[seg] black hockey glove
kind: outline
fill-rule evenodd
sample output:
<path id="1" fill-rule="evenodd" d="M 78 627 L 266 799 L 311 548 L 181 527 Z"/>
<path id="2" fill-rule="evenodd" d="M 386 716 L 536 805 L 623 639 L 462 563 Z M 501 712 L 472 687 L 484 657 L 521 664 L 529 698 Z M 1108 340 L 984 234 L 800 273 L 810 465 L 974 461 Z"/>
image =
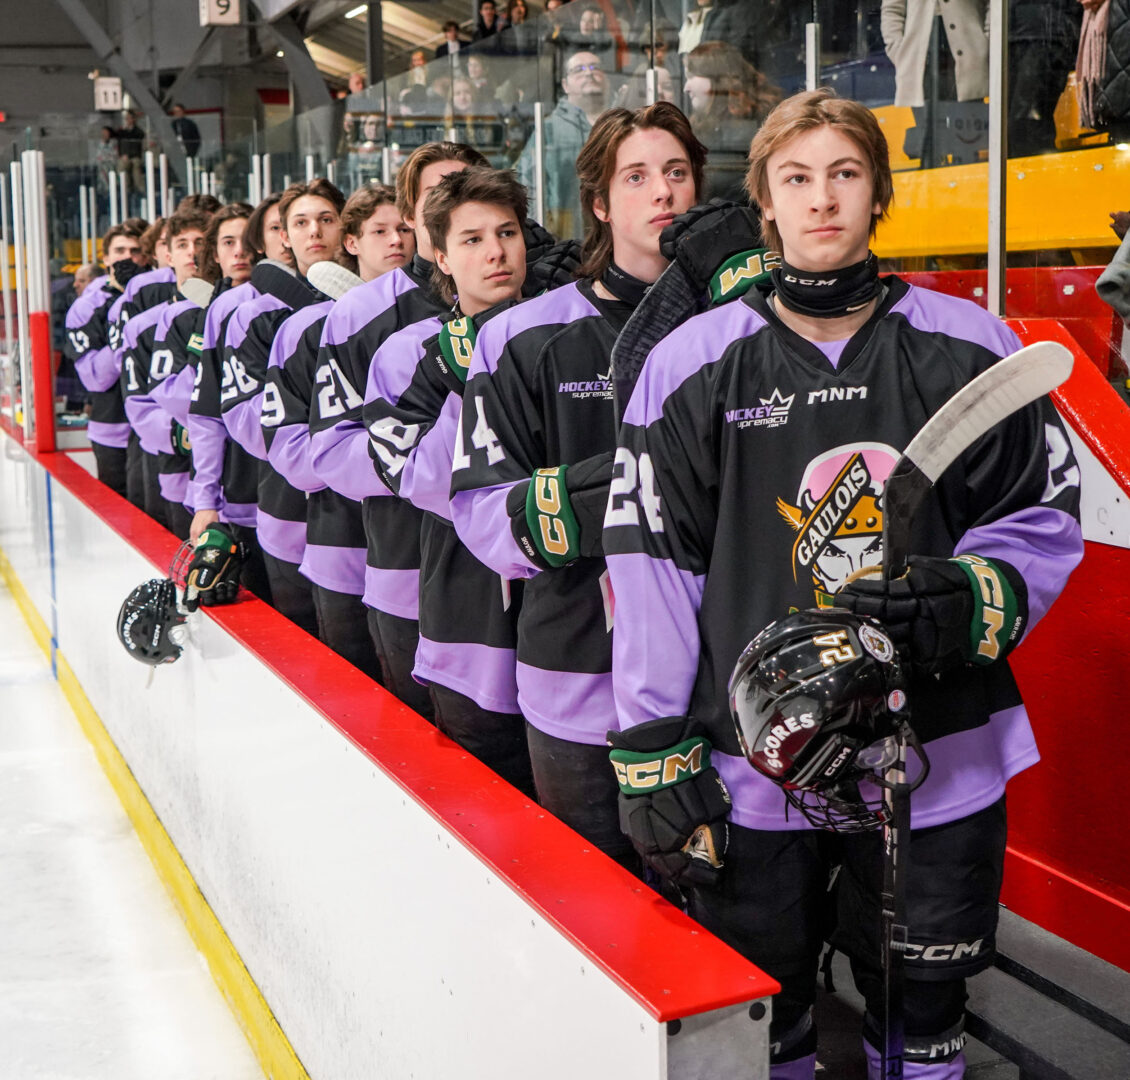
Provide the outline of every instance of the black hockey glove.
<path id="1" fill-rule="evenodd" d="M 740 206 L 727 200 L 716 198 L 705 204 L 701 204 L 678 216 L 663 231 L 660 238 L 660 252 L 670 262 L 678 262 L 696 289 L 706 290 L 719 267 L 727 260 L 738 253 L 762 247 L 760 221 L 757 211 L 747 206 Z"/>
<path id="2" fill-rule="evenodd" d="M 201 534 L 186 572 L 184 606 L 190 613 L 200 607 L 234 603 L 239 589 L 240 572 L 244 559 L 243 546 L 235 537 L 228 526 L 218 522 L 211 525 Z"/>
<path id="3" fill-rule="evenodd" d="M 1019 573 L 1006 563 L 964 554 L 956 558 L 910 557 L 906 574 L 897 579 L 862 578 L 846 585 L 836 594 L 835 603 L 859 615 L 874 617 L 884 625 L 904 658 L 921 671 L 934 674 L 967 662 L 985 665 L 1006 656 L 1020 640 L 1028 619 L 1027 589 Z"/>
<path id="4" fill-rule="evenodd" d="M 140 265 L 130 258 L 126 258 L 117 261 L 109 267 L 111 283 L 123 292 L 129 281 L 136 276 L 147 271 L 148 267 Z"/>
<path id="5" fill-rule="evenodd" d="M 192 448 L 187 429 L 177 421 L 173 420 L 171 430 L 171 440 L 174 454 L 181 457 L 190 457 Z"/>
<path id="6" fill-rule="evenodd" d="M 576 280 L 581 261 L 582 244 L 576 240 L 564 240 L 551 247 L 534 263 L 527 262 L 527 290 L 535 294 L 557 288 L 571 283 Z"/>
<path id="7" fill-rule="evenodd" d="M 528 217 L 523 226 L 523 230 L 526 252 L 526 261 L 528 266 L 535 263 L 549 252 L 557 242 L 556 237 L 540 224 Z"/>
<path id="8" fill-rule="evenodd" d="M 677 886 L 712 886 L 718 882 L 728 841 L 727 817 L 731 807 L 730 795 L 716 769 L 710 763 L 711 746 L 700 723 L 680 717 L 653 720 L 621 732 L 609 731 L 610 756 L 620 788 L 619 804 L 620 826 L 648 866 Z"/>
<path id="9" fill-rule="evenodd" d="M 581 557 L 603 556 L 602 537 L 603 525 L 613 470 L 613 451 L 607 451 L 572 465 L 538 469 L 527 486 L 517 485 L 510 492 L 507 505 L 516 542 L 533 563 L 543 569 L 561 567 Z"/>

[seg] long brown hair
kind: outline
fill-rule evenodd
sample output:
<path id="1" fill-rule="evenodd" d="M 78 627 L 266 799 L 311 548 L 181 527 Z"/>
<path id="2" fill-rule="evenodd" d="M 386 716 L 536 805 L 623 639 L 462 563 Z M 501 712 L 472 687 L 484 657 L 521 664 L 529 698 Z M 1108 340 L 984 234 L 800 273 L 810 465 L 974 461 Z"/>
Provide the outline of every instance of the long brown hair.
<path id="1" fill-rule="evenodd" d="M 469 166 L 484 166 L 490 164 L 480 152 L 465 144 L 444 141 L 424 144 L 412 152 L 398 172 L 396 180 L 396 206 L 405 221 L 412 221 L 420 188 L 420 180 L 423 170 L 432 163 L 443 161 L 457 161 Z"/>
<path id="2" fill-rule="evenodd" d="M 579 277 L 599 277 L 605 272 L 612 258 L 613 244 L 611 225 L 595 217 L 594 206 L 598 199 L 607 207 L 611 182 L 615 172 L 618 147 L 637 130 L 662 129 L 673 135 L 683 146 L 689 161 L 697 199 L 704 191 L 704 172 L 707 150 L 696 137 L 687 118 L 679 108 L 668 102 L 658 103 L 634 110 L 615 108 L 606 111 L 597 119 L 576 162 L 582 208 L 586 226 L 582 252 L 582 264 L 577 272 Z"/>
<path id="3" fill-rule="evenodd" d="M 359 273 L 358 258 L 344 247 L 345 236 L 361 237 L 365 224 L 382 205 L 396 205 L 396 191 L 390 186 L 379 184 L 368 184 L 355 191 L 350 195 L 341 212 L 341 244 L 334 260 L 354 273 Z"/>
<path id="4" fill-rule="evenodd" d="M 213 282 L 219 279 L 221 271 L 217 255 L 218 234 L 221 226 L 229 221 L 242 219 L 246 221 L 252 214 L 252 208 L 248 203 L 236 202 L 224 206 L 213 214 L 209 225 L 205 233 L 205 250 L 197 276 Z M 249 257 L 253 258 L 250 248 L 247 244 L 245 227 L 244 244 L 248 251 Z"/>

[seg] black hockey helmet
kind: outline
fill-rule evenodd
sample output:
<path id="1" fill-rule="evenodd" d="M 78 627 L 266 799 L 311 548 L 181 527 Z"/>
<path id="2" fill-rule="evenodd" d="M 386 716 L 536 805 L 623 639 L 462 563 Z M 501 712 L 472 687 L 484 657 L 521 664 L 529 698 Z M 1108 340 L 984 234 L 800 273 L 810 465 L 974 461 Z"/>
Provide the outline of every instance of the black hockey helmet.
<path id="1" fill-rule="evenodd" d="M 818 828 L 851 833 L 879 827 L 889 820 L 882 789 L 891 785 L 882 774 L 900 759 L 899 738 L 912 747 L 924 766 L 913 787 L 925 779 L 926 759 L 910 728 L 906 685 L 893 642 L 877 621 L 834 608 L 799 611 L 769 625 L 743 650 L 728 683 L 730 706 L 741 748 L 752 767 L 782 787 L 789 802 Z M 870 785 L 872 795 L 861 793 L 860 782 Z"/>
<path id="2" fill-rule="evenodd" d="M 176 587 L 171 579 L 152 579 L 135 588 L 123 603 L 118 615 L 117 628 L 118 637 L 131 656 L 143 663 L 155 666 L 176 661 L 181 656 L 184 633 L 183 626 L 187 617 L 178 609 Z"/>

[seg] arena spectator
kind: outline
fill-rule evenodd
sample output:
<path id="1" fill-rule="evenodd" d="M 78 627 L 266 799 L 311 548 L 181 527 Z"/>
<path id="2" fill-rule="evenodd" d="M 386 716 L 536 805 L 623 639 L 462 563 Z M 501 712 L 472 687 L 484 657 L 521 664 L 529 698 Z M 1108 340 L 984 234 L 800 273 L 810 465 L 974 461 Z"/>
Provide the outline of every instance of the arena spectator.
<path id="1" fill-rule="evenodd" d="M 502 40 L 503 52 L 514 55 L 535 55 L 537 51 L 537 31 L 533 22 L 529 17 L 529 11 L 526 0 L 512 0 L 507 8 L 506 19 L 507 26 Z"/>
<path id="2" fill-rule="evenodd" d="M 435 55 L 437 59 L 448 57 L 454 62 L 461 51 L 468 43 L 461 38 L 459 24 L 452 19 L 443 24 L 444 40 L 436 49 Z"/>
<path id="3" fill-rule="evenodd" d="M 608 91 L 605 69 L 599 58 L 590 51 L 578 51 L 567 58 L 562 86 L 565 95 L 546 119 L 543 130 L 545 193 L 545 226 L 561 238 L 580 237 L 583 229 L 579 191 L 576 178 L 575 161 L 596 119 L 606 106 Z M 535 189 L 535 168 L 534 147 L 532 138 L 524 149 L 517 166 L 519 178 L 532 193 Z"/>
<path id="4" fill-rule="evenodd" d="M 475 43 L 483 42 L 497 35 L 504 25 L 504 20 L 498 16 L 495 0 L 480 0 L 477 19 L 473 37 Z"/>
<path id="5" fill-rule="evenodd" d="M 187 116 L 183 105 L 178 103 L 173 105 L 171 112 L 172 119 L 171 123 L 174 133 L 183 146 L 186 156 L 190 158 L 196 158 L 200 150 L 201 140 L 199 129 L 195 122 Z"/>
<path id="6" fill-rule="evenodd" d="M 881 11 L 881 28 L 885 49 L 896 70 L 896 106 L 922 106 L 924 102 L 924 79 L 931 34 L 938 6 L 937 0 L 883 0 Z M 980 100 L 988 94 L 988 0 L 947 0 L 944 30 L 954 62 L 958 101 Z"/>
<path id="7" fill-rule="evenodd" d="M 119 167 L 126 175 L 130 190 L 140 198 L 145 189 L 145 183 L 142 165 L 143 153 L 146 137 L 145 133 L 138 125 L 139 114 L 131 110 L 126 112 L 126 125 L 115 132 L 119 156 Z"/>
<path id="8" fill-rule="evenodd" d="M 1074 64 L 1078 47 L 1083 8 L 1078 0 L 1049 0 L 1045 3 L 1026 0 L 1010 0 L 1008 31 L 1008 149 L 1010 158 L 1054 151 L 1056 134 L 1054 112 Z"/>
<path id="9" fill-rule="evenodd" d="M 678 53 L 684 56 L 703 42 L 714 41 L 728 41 L 745 51 L 744 44 L 752 32 L 753 14 L 745 5 L 728 3 L 724 0 L 697 0 L 697 6 L 688 12 L 679 30 L 678 39 Z"/>
<path id="10" fill-rule="evenodd" d="M 427 85 L 427 57 L 424 49 L 416 49 L 410 54 L 409 71 L 409 77 L 411 82 L 416 85 Z"/>
<path id="11" fill-rule="evenodd" d="M 96 151 L 94 163 L 97 173 L 97 185 L 99 193 L 104 195 L 108 192 L 110 183 L 115 182 L 119 161 L 119 152 L 115 137 L 114 129 L 109 126 L 103 126 L 100 131 L 100 141 Z"/>
<path id="12" fill-rule="evenodd" d="M 741 54 L 734 46 L 724 42 L 711 41 L 698 45 L 685 59 L 686 79 L 684 86 L 689 114 L 697 135 L 710 151 L 707 168 L 708 194 L 741 202 L 746 200 L 743 184 L 748 148 L 763 119 L 782 96 Z"/>

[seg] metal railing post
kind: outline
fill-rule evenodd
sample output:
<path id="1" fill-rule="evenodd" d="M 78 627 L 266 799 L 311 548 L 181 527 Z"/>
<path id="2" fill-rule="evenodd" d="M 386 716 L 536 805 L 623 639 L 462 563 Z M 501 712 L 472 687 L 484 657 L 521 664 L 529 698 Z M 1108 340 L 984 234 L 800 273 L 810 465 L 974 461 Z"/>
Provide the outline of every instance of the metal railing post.
<path id="1" fill-rule="evenodd" d="M 1008 4 L 1003 0 L 990 0 L 989 64 L 989 170 L 987 260 L 987 310 L 1002 318 L 1006 312 L 1007 284 L 1006 280 L 1007 262 L 1006 232 L 1007 210 L 1008 116 L 1007 102 L 1008 88 Z"/>

